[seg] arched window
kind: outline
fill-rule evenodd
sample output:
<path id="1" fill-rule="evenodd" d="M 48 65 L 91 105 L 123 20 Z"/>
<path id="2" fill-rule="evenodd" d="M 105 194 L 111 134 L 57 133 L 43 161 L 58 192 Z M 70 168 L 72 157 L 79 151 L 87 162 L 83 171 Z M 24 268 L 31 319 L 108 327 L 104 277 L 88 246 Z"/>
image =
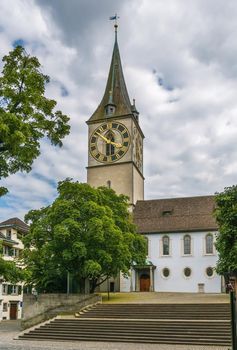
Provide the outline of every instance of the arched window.
<path id="1" fill-rule="evenodd" d="M 115 153 L 115 148 L 113 144 L 107 143 L 106 144 L 106 154 L 107 156 L 112 155 Z M 105 136 L 106 138 L 112 142 L 115 142 L 115 140 L 113 132 L 109 131 Z"/>
<path id="2" fill-rule="evenodd" d="M 213 254 L 213 235 L 209 233 L 209 234 L 206 235 L 205 240 L 205 246 L 206 254 Z"/>
<path id="3" fill-rule="evenodd" d="M 164 236 L 162 239 L 162 254 L 165 255 L 169 255 L 170 253 L 170 241 L 168 236 Z"/>
<path id="4" fill-rule="evenodd" d="M 183 247 L 184 255 L 190 255 L 191 253 L 191 237 L 189 235 L 185 235 L 183 241 Z"/>

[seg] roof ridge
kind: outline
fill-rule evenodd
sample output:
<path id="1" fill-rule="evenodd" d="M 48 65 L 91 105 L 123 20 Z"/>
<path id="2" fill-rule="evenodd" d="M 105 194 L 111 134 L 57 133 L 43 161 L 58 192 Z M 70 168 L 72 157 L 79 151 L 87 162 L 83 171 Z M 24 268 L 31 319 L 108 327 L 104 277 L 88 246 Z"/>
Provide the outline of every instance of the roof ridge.
<path id="1" fill-rule="evenodd" d="M 197 195 L 199 196 L 195 196 L 179 197 L 173 197 L 165 198 L 149 199 L 139 200 L 136 202 L 147 202 L 151 201 L 150 202 L 154 201 L 175 200 L 183 199 L 204 198 L 213 198 L 216 196 L 214 195 L 199 195 L 201 196 Z"/>

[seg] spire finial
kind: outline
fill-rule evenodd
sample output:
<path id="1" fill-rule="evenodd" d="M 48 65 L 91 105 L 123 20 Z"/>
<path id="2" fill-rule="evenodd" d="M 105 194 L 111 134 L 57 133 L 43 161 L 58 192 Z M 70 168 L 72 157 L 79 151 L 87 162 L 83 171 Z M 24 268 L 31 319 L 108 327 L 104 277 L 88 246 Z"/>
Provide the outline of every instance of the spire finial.
<path id="1" fill-rule="evenodd" d="M 118 24 L 117 19 L 118 21 L 119 17 L 116 13 L 115 15 L 110 17 L 109 19 L 112 20 L 116 21 L 114 22 L 115 34 L 115 43 L 117 40 L 117 32 Z"/>

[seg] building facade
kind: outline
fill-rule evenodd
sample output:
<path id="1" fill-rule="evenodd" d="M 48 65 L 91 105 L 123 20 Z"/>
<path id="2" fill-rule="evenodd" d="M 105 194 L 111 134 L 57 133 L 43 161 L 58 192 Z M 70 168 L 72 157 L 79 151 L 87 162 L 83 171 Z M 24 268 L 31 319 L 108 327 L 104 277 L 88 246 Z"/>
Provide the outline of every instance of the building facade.
<path id="1" fill-rule="evenodd" d="M 22 237 L 28 230 L 28 226 L 24 222 L 17 218 L 12 218 L 1 223 L 0 224 L 0 241 L 2 245 L 2 256 L 4 260 L 8 261 L 12 261 L 17 260 L 23 248 Z M 2 276 L 0 276 L 0 320 L 7 320 L 20 319 L 22 315 L 23 284 L 21 283 L 13 284 L 9 282 L 4 280 Z"/>
<path id="2" fill-rule="evenodd" d="M 125 194 L 130 198 L 131 208 L 134 217 L 134 221 L 138 228 L 138 232 L 146 237 L 148 250 L 147 255 L 147 263 L 143 266 L 131 266 L 131 277 L 126 279 L 121 276 L 110 280 L 105 284 L 101 285 L 100 290 L 123 291 L 123 292 L 138 291 L 187 292 L 206 292 L 218 293 L 222 291 L 222 278 L 215 273 L 215 266 L 218 259 L 214 244 L 218 228 L 213 216 L 214 204 L 214 196 L 152 200 L 144 200 L 143 153 L 143 142 L 144 136 L 139 123 L 139 114 L 135 105 L 135 99 L 131 105 L 123 74 L 117 39 L 117 25 L 115 25 L 115 40 L 111 63 L 104 95 L 101 102 L 96 110 L 88 121 L 88 157 L 87 182 L 93 187 L 106 186 L 111 187 L 119 194 Z"/>
<path id="3" fill-rule="evenodd" d="M 202 196 L 198 197 L 177 198 L 141 201 L 137 202 L 134 212 L 134 220 L 138 228 L 138 232 L 144 235 L 147 239 L 148 252 L 147 259 L 149 263 L 147 267 L 133 267 L 133 289 L 143 291 L 147 291 L 151 290 L 158 291 L 195 292 L 218 293 L 222 291 L 224 287 L 224 280 L 215 272 L 215 268 L 218 257 L 215 248 L 215 241 L 218 231 L 218 227 L 214 218 L 213 213 L 215 206 L 214 196 Z"/>

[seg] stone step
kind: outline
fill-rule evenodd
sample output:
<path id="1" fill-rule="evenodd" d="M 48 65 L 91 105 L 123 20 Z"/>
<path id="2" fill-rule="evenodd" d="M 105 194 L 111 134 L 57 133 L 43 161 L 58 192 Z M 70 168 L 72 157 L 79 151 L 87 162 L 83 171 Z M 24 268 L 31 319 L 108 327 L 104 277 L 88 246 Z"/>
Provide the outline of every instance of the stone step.
<path id="1" fill-rule="evenodd" d="M 217 323 L 210 323 L 212 324 L 204 323 L 183 323 L 185 322 L 174 323 L 170 321 L 162 322 L 141 322 L 139 323 L 131 321 L 127 322 L 107 322 L 103 320 L 99 320 L 98 322 L 69 322 L 65 320 L 61 320 L 61 322 L 55 322 L 48 324 L 48 327 L 61 327 L 65 328 L 65 327 L 69 328 L 88 327 L 89 325 L 93 325 L 93 327 L 99 326 L 108 327 L 106 326 L 115 327 L 132 327 L 136 326 L 137 329 L 150 328 L 156 328 L 160 327 L 165 328 L 169 328 L 172 324 L 172 327 L 180 328 L 184 327 L 188 327 L 191 329 L 197 329 L 195 328 L 202 329 L 229 329 L 230 325 L 230 322 L 222 323 L 223 322 Z"/>
<path id="2" fill-rule="evenodd" d="M 179 344 L 202 345 L 209 345 L 230 346 L 230 340 L 224 339 L 219 339 L 208 337 L 210 338 L 200 336 L 199 338 L 194 338 L 187 335 L 185 338 L 182 334 L 181 338 L 176 336 L 172 337 L 161 336 L 154 338 L 142 336 L 121 336 L 121 334 L 117 335 L 118 336 L 112 335 L 97 335 L 89 334 L 73 336 L 68 335 L 64 336 L 60 335 L 53 335 L 47 336 L 47 334 L 43 334 L 39 335 L 35 334 L 37 335 L 21 336 L 20 339 L 29 340 L 49 340 L 80 341 L 84 341 L 119 342 L 139 343 L 162 344 Z"/>
<path id="3" fill-rule="evenodd" d="M 182 335 L 190 335 L 200 337 L 200 336 L 220 338 L 228 339 L 230 335 L 230 331 L 226 332 L 222 332 L 214 330 L 212 330 L 211 335 L 209 330 L 205 332 L 202 330 L 179 329 L 179 330 L 171 328 L 170 330 L 166 329 L 155 329 L 151 330 L 146 328 L 146 332 L 141 330 L 131 329 L 133 328 L 128 329 L 120 328 L 114 329 L 116 328 L 109 328 L 109 332 L 107 328 L 98 328 L 90 329 L 90 334 L 102 334 L 102 332 L 108 334 L 120 334 L 138 335 L 142 334 L 148 336 L 152 336 L 165 335 L 167 336 L 168 334 L 172 336 L 175 332 L 175 336 Z M 46 328 L 42 329 L 38 329 L 29 334 L 55 334 L 66 335 L 69 333 L 69 329 L 55 329 Z M 79 334 L 88 334 L 88 329 L 84 328 L 70 330 L 70 336 Z"/>
<path id="4" fill-rule="evenodd" d="M 197 304 L 189 303 L 166 303 L 168 304 L 162 303 L 103 303 L 90 307 L 93 308 L 109 308 L 132 307 L 135 309 L 138 306 L 142 308 L 146 308 L 151 307 L 155 308 L 156 307 L 162 308 L 173 307 L 184 307 L 201 308 L 199 307 L 204 308 L 208 307 L 213 308 L 219 307 L 217 308 L 227 308 L 229 307 L 229 303 L 195 303 Z"/>
<path id="5" fill-rule="evenodd" d="M 223 346 L 229 346 L 231 342 L 230 316 L 229 307 L 216 305 L 215 308 L 199 308 L 191 306 L 183 308 L 181 304 L 177 305 L 173 308 L 157 305 L 137 304 L 119 304 L 109 305 L 107 304 L 88 309 L 76 319 L 56 319 L 33 330 L 20 336 L 21 339 L 84 341 L 124 342 L 143 343 L 166 344 L 216 345 Z"/>
<path id="6" fill-rule="evenodd" d="M 87 310 L 80 315 L 81 318 L 96 318 L 100 317 L 111 318 L 135 318 L 144 319 L 151 318 L 188 319 L 224 319 L 228 320 L 230 317 L 230 309 L 229 304 L 174 304 L 170 305 L 162 304 L 102 304 L 97 307 L 90 310 Z"/>
<path id="7" fill-rule="evenodd" d="M 206 319 L 214 320 L 218 319 L 229 320 L 231 316 L 227 315 L 222 315 L 196 314 L 187 314 L 181 313 L 177 314 L 171 313 L 145 314 L 135 314 L 131 313 L 127 314 L 116 313 L 108 314 L 104 313 L 94 314 L 89 313 L 87 314 L 83 314 L 78 317 L 83 318 L 103 318 L 126 318 L 131 319 L 129 318 L 144 319 L 163 319 L 161 318 L 168 319 L 194 319 L 208 320 Z"/>

